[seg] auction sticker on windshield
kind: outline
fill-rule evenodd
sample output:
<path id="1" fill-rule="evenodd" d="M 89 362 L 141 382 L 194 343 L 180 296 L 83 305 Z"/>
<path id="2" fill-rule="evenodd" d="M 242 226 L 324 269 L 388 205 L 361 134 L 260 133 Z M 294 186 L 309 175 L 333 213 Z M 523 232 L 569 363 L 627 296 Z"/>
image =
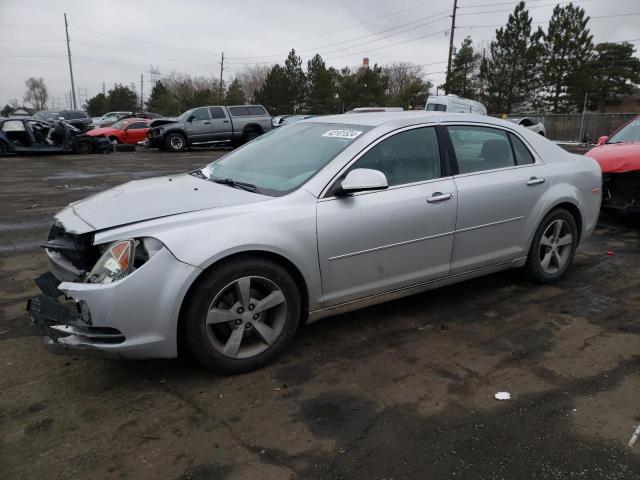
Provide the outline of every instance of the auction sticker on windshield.
<path id="1" fill-rule="evenodd" d="M 324 137 L 342 138 L 347 139 L 353 139 L 359 136 L 363 131 L 351 130 L 330 130 L 321 135 Z"/>

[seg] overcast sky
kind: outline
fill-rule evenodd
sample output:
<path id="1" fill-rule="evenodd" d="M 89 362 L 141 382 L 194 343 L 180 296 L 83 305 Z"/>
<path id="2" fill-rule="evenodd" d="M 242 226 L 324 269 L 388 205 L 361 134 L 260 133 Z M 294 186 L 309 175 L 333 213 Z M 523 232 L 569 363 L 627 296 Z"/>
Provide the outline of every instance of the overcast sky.
<path id="1" fill-rule="evenodd" d="M 237 1 L 183 0 L 179 1 L 135 0 L 90 1 L 86 0 L 0 0 L 0 104 L 15 98 L 22 102 L 25 81 L 29 76 L 44 77 L 52 98 L 63 101 L 70 89 L 63 16 L 67 12 L 77 96 L 90 97 L 101 91 L 103 82 L 108 88 L 117 82 L 129 85 L 133 82 L 139 94 L 140 75 L 144 73 L 146 98 L 150 87 L 150 66 L 154 65 L 164 74 L 172 72 L 219 76 L 221 51 L 225 53 L 224 80 L 232 80 L 237 72 L 257 62 L 282 63 L 289 49 L 295 48 L 306 62 L 317 51 L 332 66 L 359 65 L 365 56 L 380 64 L 403 61 L 424 65 L 424 71 L 435 85 L 442 84 L 448 51 L 448 33 L 453 0 L 297 0 L 249 0 Z M 595 42 L 633 40 L 636 48 L 640 48 L 640 0 L 577 0 L 591 18 L 590 26 Z M 517 2 L 505 0 L 459 0 L 455 44 L 470 34 L 476 44 L 487 43 L 492 39 L 497 24 L 504 24 Z M 549 0 L 527 0 L 534 21 L 545 28 L 555 3 Z"/>

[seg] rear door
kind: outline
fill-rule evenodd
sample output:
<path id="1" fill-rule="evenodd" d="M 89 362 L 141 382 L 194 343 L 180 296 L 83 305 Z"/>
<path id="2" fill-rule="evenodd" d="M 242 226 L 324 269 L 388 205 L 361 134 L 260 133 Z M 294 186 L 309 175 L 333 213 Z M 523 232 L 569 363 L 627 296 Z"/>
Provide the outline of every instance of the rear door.
<path id="1" fill-rule="evenodd" d="M 368 149 L 339 178 L 344 177 L 349 170 L 357 168 L 379 169 L 387 178 L 389 186 L 387 190 L 364 192 L 341 198 L 330 196 L 319 201 L 317 208 L 318 253 L 320 262 L 324 299 L 328 306 L 418 284 L 448 275 L 455 227 L 457 198 L 454 182 L 440 156 L 440 149 L 435 127 L 413 127 L 390 135 Z"/>
<path id="2" fill-rule="evenodd" d="M 453 249 L 451 273 L 456 274 L 508 261 L 526 256 L 526 245 L 529 234 L 539 221 L 543 207 L 544 195 L 553 179 L 545 177 L 545 166 L 518 135 L 503 128 L 472 125 L 452 125 L 447 127 L 451 140 L 458 172 L 454 177 L 458 193 L 457 223 Z"/>
<path id="3" fill-rule="evenodd" d="M 189 144 L 197 143 L 208 142 L 214 140 L 214 137 L 209 110 L 210 109 L 206 107 L 194 109 L 193 114 L 194 118 L 190 122 L 186 122 L 186 128 Z"/>

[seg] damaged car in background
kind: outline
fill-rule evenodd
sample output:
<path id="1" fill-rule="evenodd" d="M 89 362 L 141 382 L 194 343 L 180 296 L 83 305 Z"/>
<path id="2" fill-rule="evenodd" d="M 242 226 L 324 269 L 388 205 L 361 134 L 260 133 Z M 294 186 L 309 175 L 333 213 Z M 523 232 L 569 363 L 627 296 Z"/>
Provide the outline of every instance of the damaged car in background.
<path id="1" fill-rule="evenodd" d="M 640 115 L 625 124 L 609 137 L 605 136 L 599 138 L 595 147 L 585 154 L 594 159 L 599 163 L 603 173 L 603 197 L 602 206 L 606 209 L 629 212 L 640 212 Z"/>
<path id="2" fill-rule="evenodd" d="M 57 154 L 68 153 L 85 154 L 111 152 L 112 148 L 111 142 L 105 137 L 90 137 L 64 120 L 55 120 L 50 123 L 27 117 L 10 117 L 0 119 L 0 156 L 8 154 Z"/>
<path id="3" fill-rule="evenodd" d="M 190 173 L 133 181 L 78 201 L 58 213 L 44 246 L 51 271 L 36 280 L 43 293 L 30 300 L 27 309 L 32 320 L 44 330 L 46 347 L 55 353 L 87 354 L 128 359 L 177 357 L 180 344 L 208 368 L 223 373 L 247 372 L 268 364 L 284 352 L 300 326 L 319 319 L 510 268 L 523 268 L 533 280 L 544 283 L 558 282 L 569 266 L 579 243 L 593 232 L 600 208 L 601 171 L 596 161 L 569 153 L 527 129 L 492 117 L 434 112 L 383 113 L 320 116 L 270 131 L 210 164 Z"/>

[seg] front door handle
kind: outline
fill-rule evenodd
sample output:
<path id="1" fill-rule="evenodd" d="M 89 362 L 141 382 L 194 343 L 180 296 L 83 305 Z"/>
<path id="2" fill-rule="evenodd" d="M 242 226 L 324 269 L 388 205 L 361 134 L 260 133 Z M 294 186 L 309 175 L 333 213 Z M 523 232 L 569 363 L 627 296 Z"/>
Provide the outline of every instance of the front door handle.
<path id="1" fill-rule="evenodd" d="M 427 202 L 430 203 L 436 203 L 445 201 L 449 200 L 453 198 L 453 194 L 444 194 L 440 192 L 435 192 L 432 196 L 427 198 Z"/>
<path id="2" fill-rule="evenodd" d="M 211 123 L 208 121 L 204 121 L 203 124 L 208 125 Z"/>
<path id="3" fill-rule="evenodd" d="M 544 178 L 532 177 L 527 181 L 527 185 L 530 186 L 532 186 L 542 184 L 546 181 L 545 180 Z"/>
<path id="4" fill-rule="evenodd" d="M 223 123 L 229 123 L 229 120 L 223 120 L 222 124 Z"/>

